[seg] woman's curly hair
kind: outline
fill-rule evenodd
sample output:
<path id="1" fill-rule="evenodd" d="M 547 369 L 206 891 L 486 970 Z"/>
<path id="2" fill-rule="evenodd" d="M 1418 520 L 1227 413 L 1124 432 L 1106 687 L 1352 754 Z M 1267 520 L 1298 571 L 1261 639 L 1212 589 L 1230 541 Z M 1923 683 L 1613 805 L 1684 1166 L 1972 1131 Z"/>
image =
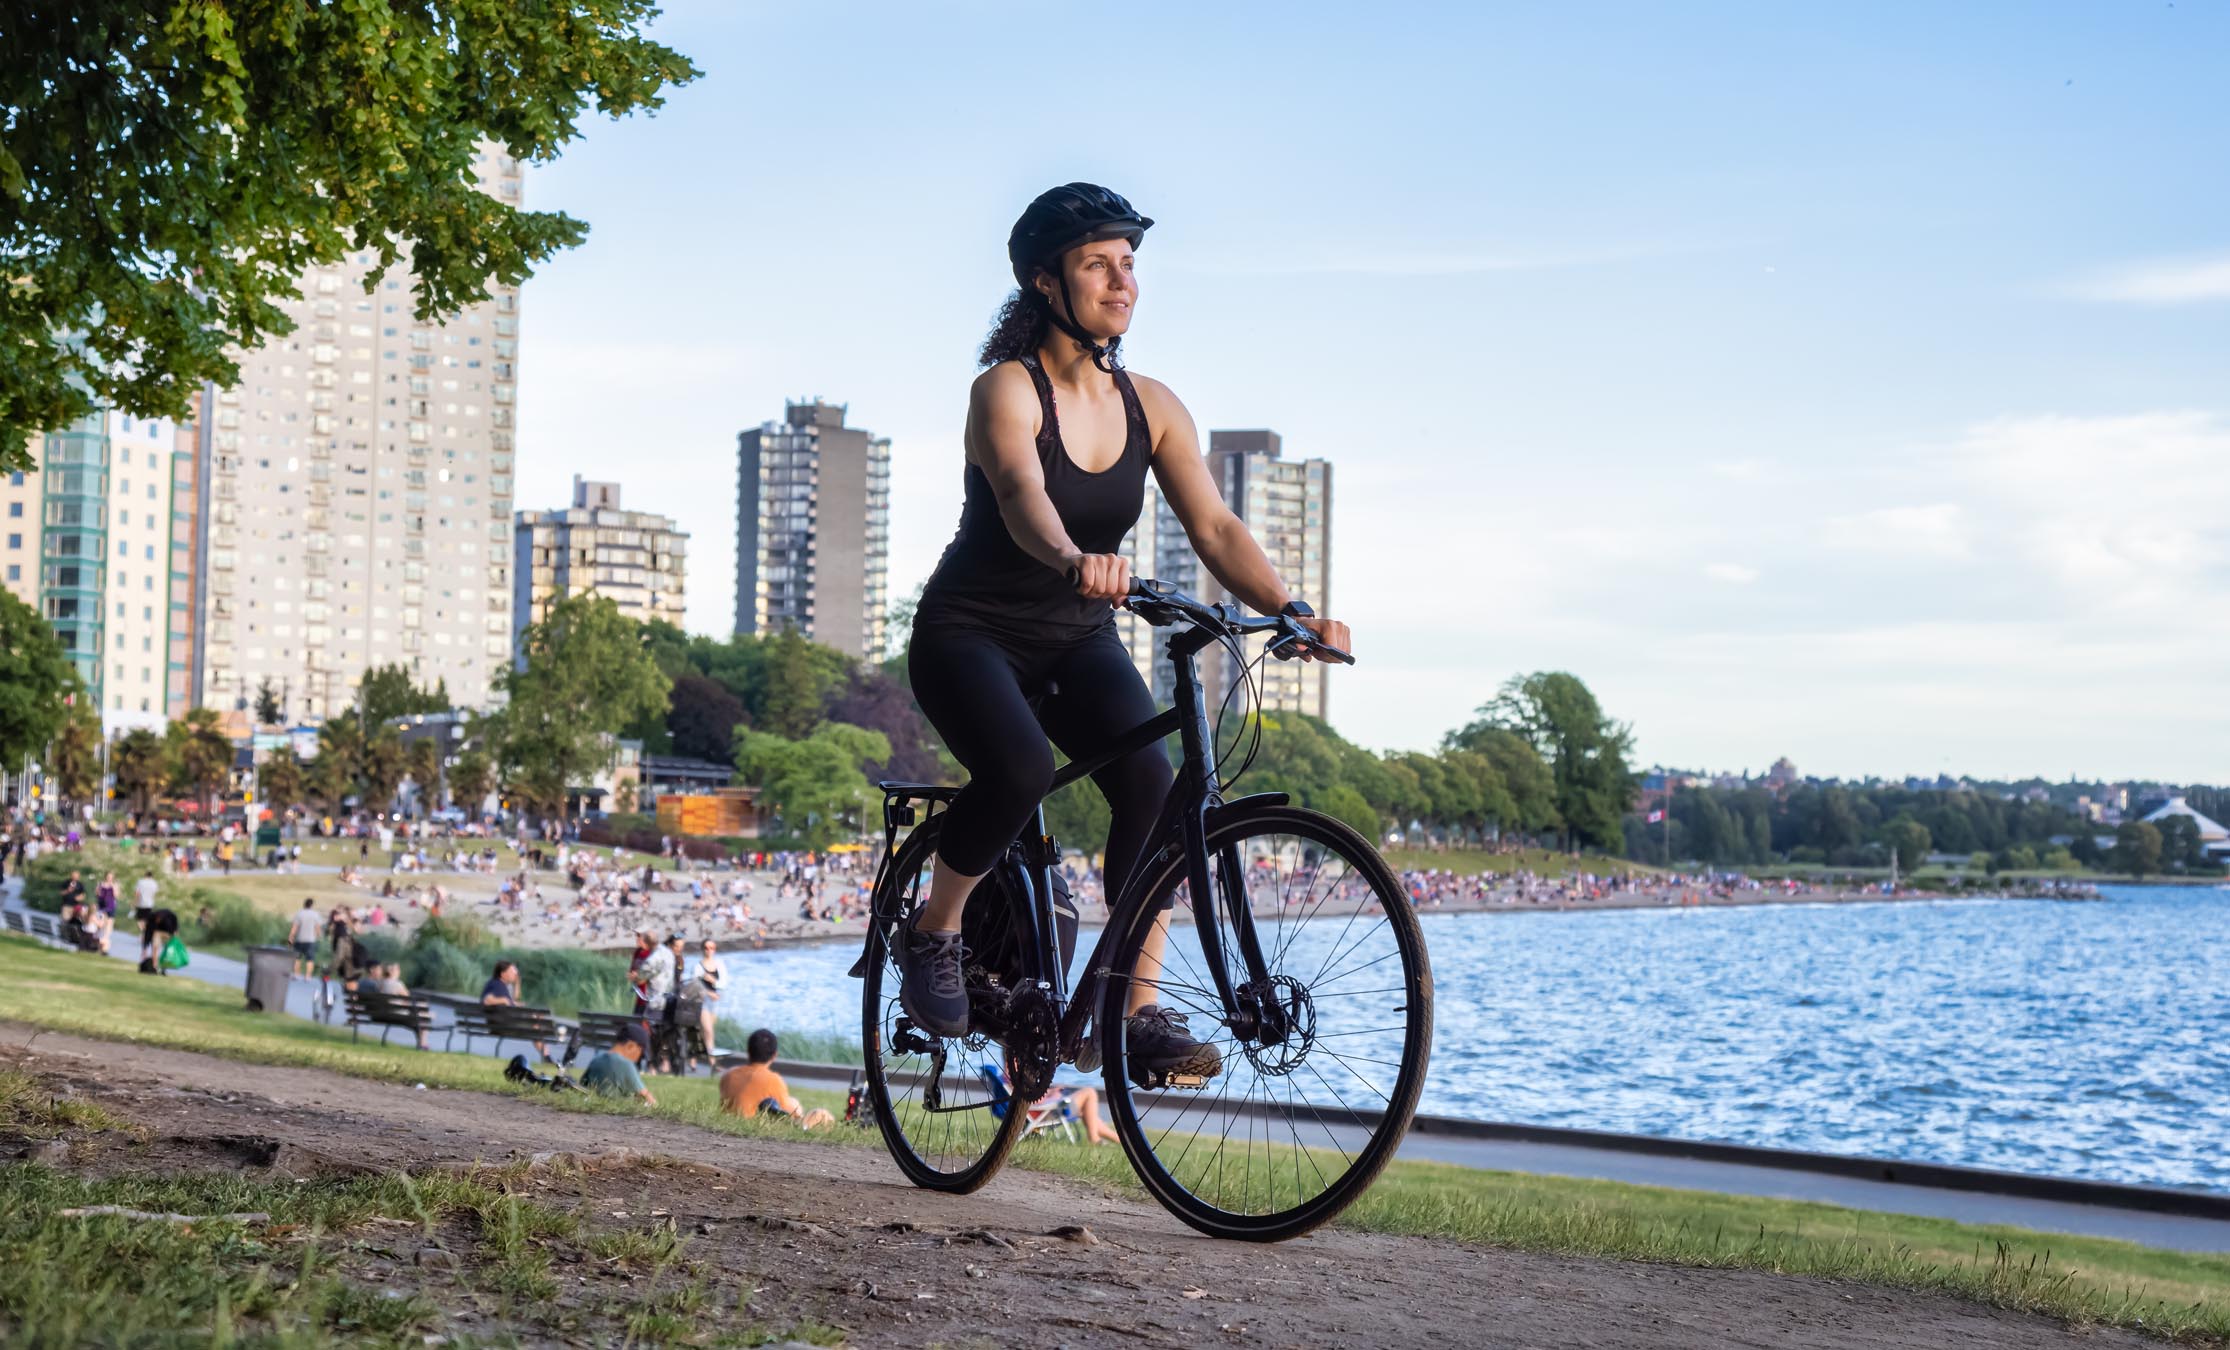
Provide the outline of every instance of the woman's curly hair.
<path id="1" fill-rule="evenodd" d="M 991 332 L 983 344 L 979 356 L 979 364 L 985 368 L 1035 352 L 1042 344 L 1051 326 L 1046 302 L 1036 291 L 1018 288 L 1011 293 L 998 312 Z"/>
<path id="2" fill-rule="evenodd" d="M 1010 294 L 996 315 L 993 326 L 979 353 L 979 365 L 986 368 L 1036 352 L 1043 345 L 1053 328 L 1047 299 L 1034 289 L 1018 289 Z M 1120 361 L 1120 340 L 1119 336 L 1108 343 L 1115 360 Z"/>

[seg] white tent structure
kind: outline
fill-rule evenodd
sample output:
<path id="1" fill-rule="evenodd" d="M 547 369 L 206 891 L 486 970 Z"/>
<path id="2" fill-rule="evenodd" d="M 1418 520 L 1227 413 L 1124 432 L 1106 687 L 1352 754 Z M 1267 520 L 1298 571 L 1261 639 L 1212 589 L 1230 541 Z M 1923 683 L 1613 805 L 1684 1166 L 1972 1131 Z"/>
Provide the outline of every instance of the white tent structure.
<path id="1" fill-rule="evenodd" d="M 2168 801 L 2143 818 L 2145 822 L 2156 824 L 2171 816 L 2182 816 L 2192 819 L 2197 826 L 2202 851 L 2208 858 L 2220 861 L 2230 861 L 2230 829 L 2193 809 L 2182 796 L 2172 796 Z"/>

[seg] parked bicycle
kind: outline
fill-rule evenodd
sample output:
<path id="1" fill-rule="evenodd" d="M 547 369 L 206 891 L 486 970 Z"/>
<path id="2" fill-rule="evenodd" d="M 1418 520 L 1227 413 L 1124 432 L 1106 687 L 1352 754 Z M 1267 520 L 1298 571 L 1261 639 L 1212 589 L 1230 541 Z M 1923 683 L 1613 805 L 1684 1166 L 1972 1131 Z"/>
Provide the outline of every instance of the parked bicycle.
<path id="1" fill-rule="evenodd" d="M 899 1168 L 919 1186 L 963 1194 L 985 1185 L 1004 1163 L 1023 1130 L 1027 1111 L 1007 1109 L 980 1069 L 1000 1059 L 1014 1100 L 1027 1105 L 1050 1089 L 1059 1064 L 1102 1070 L 1106 1105 L 1130 1162 L 1149 1191 L 1184 1222 L 1215 1237 L 1287 1240 L 1334 1218 L 1368 1188 L 1403 1140 L 1423 1086 L 1432 1034 L 1432 984 L 1421 930 L 1401 884 L 1370 842 L 1336 817 L 1291 805 L 1285 792 L 1223 798 L 1251 759 L 1260 724 L 1237 771 L 1223 780 L 1196 658 L 1213 647 L 1233 655 L 1234 687 L 1254 684 L 1244 640 L 1267 634 L 1266 657 L 1300 651 L 1352 664 L 1288 616 L 1248 617 L 1235 605 L 1208 605 L 1160 581 L 1134 580 L 1128 607 L 1162 629 L 1176 677 L 1175 706 L 1053 777 L 1053 792 L 1134 750 L 1178 733 L 1184 760 L 1152 834 L 1071 991 L 1068 976 L 1077 918 L 1042 811 L 971 897 L 966 921 L 969 1034 L 946 1039 L 915 1025 L 900 1007 L 895 935 L 927 893 L 943 807 L 958 790 L 930 784 L 883 782 L 885 839 L 863 954 L 850 973 L 863 979 L 865 1083 L 873 1116 Z M 1166 1074 L 1130 1057 L 1125 1022 L 1141 984 L 1161 1006 L 1186 1016 L 1216 1062 Z M 1158 962 L 1151 953 L 1156 930 L 1166 935 Z"/>

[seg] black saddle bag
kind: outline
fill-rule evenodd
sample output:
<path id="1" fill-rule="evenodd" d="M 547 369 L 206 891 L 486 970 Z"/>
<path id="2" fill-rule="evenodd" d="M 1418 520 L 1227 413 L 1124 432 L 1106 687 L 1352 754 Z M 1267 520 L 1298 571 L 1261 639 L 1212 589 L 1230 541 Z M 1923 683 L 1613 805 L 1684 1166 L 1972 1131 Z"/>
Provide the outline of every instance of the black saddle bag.
<path id="1" fill-rule="evenodd" d="M 1015 921 L 1015 910 L 1026 903 L 1031 888 L 1024 880 L 1029 871 L 1019 842 L 1012 844 L 970 896 L 963 913 L 963 937 L 970 954 L 970 964 L 997 978 L 1003 987 L 1016 989 L 1024 979 L 1028 964 L 1023 948 L 1025 931 Z M 1057 867 L 1052 873 L 1052 913 L 1064 970 L 1073 959 L 1080 925 L 1079 910 L 1065 877 Z"/>

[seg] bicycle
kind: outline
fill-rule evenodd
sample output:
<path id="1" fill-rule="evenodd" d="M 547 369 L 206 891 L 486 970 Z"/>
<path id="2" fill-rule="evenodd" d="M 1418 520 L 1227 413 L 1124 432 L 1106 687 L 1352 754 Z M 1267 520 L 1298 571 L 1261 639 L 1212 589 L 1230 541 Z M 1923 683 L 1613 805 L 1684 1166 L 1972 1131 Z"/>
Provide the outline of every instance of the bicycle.
<path id="1" fill-rule="evenodd" d="M 969 899 L 1000 906 L 1016 940 L 1001 960 L 979 950 L 963 962 L 972 1015 L 967 1036 L 943 1039 L 915 1025 L 899 1006 L 896 939 L 925 894 L 944 807 L 958 788 L 884 781 L 884 841 L 863 951 L 851 974 L 863 979 L 863 1052 L 871 1113 L 902 1173 L 921 1187 L 963 1194 L 987 1184 L 1014 1150 L 1027 1112 L 994 1109 L 981 1064 L 997 1044 L 1016 1101 L 1036 1101 L 1062 1063 L 1102 1071 L 1105 1101 L 1129 1161 L 1150 1193 L 1182 1221 L 1213 1236 L 1261 1241 L 1295 1238 L 1338 1215 L 1370 1185 L 1401 1144 L 1423 1087 L 1432 1033 L 1432 984 L 1422 933 L 1404 888 L 1368 840 L 1334 816 L 1293 806 L 1285 792 L 1223 797 L 1251 761 L 1261 730 L 1232 778 L 1222 780 L 1196 658 L 1215 644 L 1232 652 L 1251 691 L 1243 639 L 1269 634 L 1263 658 L 1311 647 L 1319 657 L 1353 663 L 1289 617 L 1247 618 L 1236 605 L 1208 605 L 1160 581 L 1134 580 L 1127 603 L 1142 620 L 1173 631 L 1165 648 L 1177 674 L 1175 704 L 1089 758 L 1059 768 L 1053 792 L 1121 756 L 1179 733 L 1183 763 L 1131 877 L 1107 905 L 1107 920 L 1072 998 L 1060 935 L 1061 847 L 1045 827 L 1044 808 Z M 1149 985 L 1153 1001 L 1185 1014 L 1223 1061 L 1214 1075 L 1164 1075 L 1128 1057 L 1126 1020 L 1135 985 Z M 1158 962 L 1146 950 L 1157 928 L 1167 934 Z"/>

